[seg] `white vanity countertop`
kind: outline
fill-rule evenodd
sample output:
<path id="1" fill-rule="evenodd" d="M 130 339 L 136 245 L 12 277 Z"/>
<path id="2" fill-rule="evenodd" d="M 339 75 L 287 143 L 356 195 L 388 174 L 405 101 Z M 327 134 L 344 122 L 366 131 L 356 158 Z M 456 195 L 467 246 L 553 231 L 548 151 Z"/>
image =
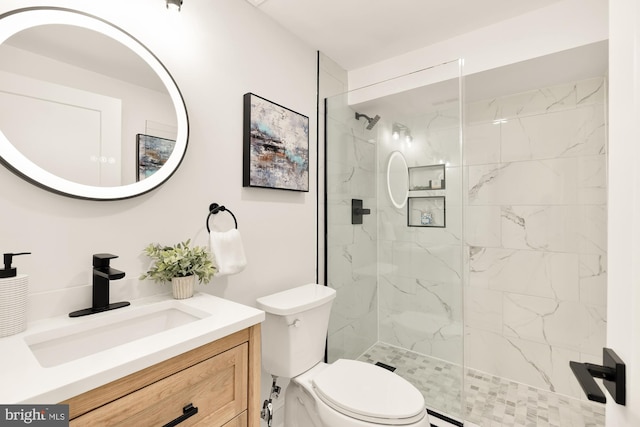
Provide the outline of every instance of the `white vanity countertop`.
<path id="1" fill-rule="evenodd" d="M 191 299 L 173 300 L 171 295 L 161 295 L 132 301 L 130 306 L 92 315 L 74 318 L 62 316 L 30 323 L 24 332 L 0 339 L 0 404 L 30 403 L 39 404 L 55 404 L 178 355 L 259 323 L 266 317 L 263 311 L 207 294 L 197 293 Z M 59 328 L 74 327 L 88 321 L 99 321 L 119 312 L 126 316 L 126 310 L 144 310 L 158 303 L 171 305 L 174 300 L 199 312 L 206 312 L 206 317 L 190 323 L 157 333 L 52 367 L 42 367 L 26 343 L 30 336 L 52 333 Z"/>

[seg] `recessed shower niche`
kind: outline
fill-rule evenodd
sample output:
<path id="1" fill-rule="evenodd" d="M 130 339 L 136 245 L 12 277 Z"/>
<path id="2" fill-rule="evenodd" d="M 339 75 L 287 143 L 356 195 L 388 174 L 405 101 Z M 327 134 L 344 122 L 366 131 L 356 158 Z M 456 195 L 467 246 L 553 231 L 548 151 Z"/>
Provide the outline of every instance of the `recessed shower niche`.
<path id="1" fill-rule="evenodd" d="M 432 190 L 444 190 L 446 182 L 445 179 L 445 164 L 437 164 L 435 165 L 431 165 L 410 167 L 408 170 L 409 178 L 409 191 Z"/>
<path id="2" fill-rule="evenodd" d="M 412 227 L 446 227 L 446 200 L 444 196 L 425 196 L 421 197 L 409 197 L 407 207 L 407 226 Z"/>

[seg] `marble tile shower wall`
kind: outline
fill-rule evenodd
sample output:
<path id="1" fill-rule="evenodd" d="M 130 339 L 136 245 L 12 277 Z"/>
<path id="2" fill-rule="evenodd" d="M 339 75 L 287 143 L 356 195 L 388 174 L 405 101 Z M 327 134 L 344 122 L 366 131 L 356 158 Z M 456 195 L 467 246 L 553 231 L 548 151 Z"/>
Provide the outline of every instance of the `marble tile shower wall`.
<path id="1" fill-rule="evenodd" d="M 462 365 L 462 296 L 463 274 L 461 156 L 459 103 L 454 101 L 434 107 L 433 112 L 417 117 L 402 119 L 401 123 L 409 127 L 414 140 L 409 146 L 404 142 L 381 138 L 378 145 L 379 163 L 378 185 L 379 239 L 378 259 L 380 263 L 379 278 L 379 341 L 448 361 L 457 365 Z M 407 206 L 400 210 L 393 206 L 387 193 L 386 166 L 392 151 L 402 152 L 410 168 L 429 165 L 446 164 L 446 190 L 411 192 L 410 196 L 446 196 L 446 228 L 407 226 Z M 391 135 L 390 129 L 382 135 Z"/>
<path id="2" fill-rule="evenodd" d="M 375 138 L 377 129 L 365 130 L 364 121 L 354 122 L 354 110 L 340 105 L 346 105 L 339 99 L 333 98 L 327 105 L 328 116 L 326 125 L 327 141 L 326 158 L 327 190 L 327 284 L 338 292 L 333 304 L 328 333 L 328 358 L 330 362 L 340 358 L 356 359 L 376 342 L 378 337 L 377 286 L 377 230 L 376 189 L 376 145 L 370 139 Z M 362 199 L 364 207 L 371 209 L 371 214 L 364 216 L 362 225 L 351 225 L 351 198 Z"/>
<path id="3" fill-rule="evenodd" d="M 596 78 L 470 104 L 467 109 L 465 151 L 468 197 L 465 218 L 465 238 L 468 245 L 469 273 L 465 301 L 465 363 L 468 367 L 544 389 L 585 399 L 569 368 L 570 359 L 601 364 L 601 352 L 605 342 L 606 312 L 606 202 L 607 198 L 606 151 L 606 79 Z"/>

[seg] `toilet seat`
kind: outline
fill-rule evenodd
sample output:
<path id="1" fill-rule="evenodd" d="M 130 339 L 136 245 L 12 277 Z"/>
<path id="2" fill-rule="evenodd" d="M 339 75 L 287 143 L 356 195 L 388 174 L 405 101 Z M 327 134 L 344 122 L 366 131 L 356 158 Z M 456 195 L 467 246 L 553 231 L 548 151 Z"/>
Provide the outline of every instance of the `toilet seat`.
<path id="1" fill-rule="evenodd" d="M 330 407 L 343 414 L 364 421 L 387 425 L 404 425 L 418 422 L 425 417 L 426 412 L 424 399 L 421 393 L 407 381 L 399 376 L 383 368 L 367 363 L 344 359 L 339 359 L 314 376 L 312 384 L 317 396 Z"/>

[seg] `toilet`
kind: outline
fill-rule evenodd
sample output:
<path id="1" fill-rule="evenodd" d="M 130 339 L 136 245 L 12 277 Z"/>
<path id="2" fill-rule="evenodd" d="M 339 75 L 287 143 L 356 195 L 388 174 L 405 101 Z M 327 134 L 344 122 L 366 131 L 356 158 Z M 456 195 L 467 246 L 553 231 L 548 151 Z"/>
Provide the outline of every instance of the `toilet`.
<path id="1" fill-rule="evenodd" d="M 275 377 L 291 379 L 285 395 L 285 427 L 370 427 L 391 426 L 430 427 L 423 396 L 417 388 L 393 372 L 375 365 L 354 360 L 340 359 L 330 364 L 324 363 L 325 345 L 331 308 L 336 293 L 335 289 L 315 284 L 309 284 L 259 298 L 256 305 L 267 314 L 262 326 L 262 364 L 265 371 Z"/>

